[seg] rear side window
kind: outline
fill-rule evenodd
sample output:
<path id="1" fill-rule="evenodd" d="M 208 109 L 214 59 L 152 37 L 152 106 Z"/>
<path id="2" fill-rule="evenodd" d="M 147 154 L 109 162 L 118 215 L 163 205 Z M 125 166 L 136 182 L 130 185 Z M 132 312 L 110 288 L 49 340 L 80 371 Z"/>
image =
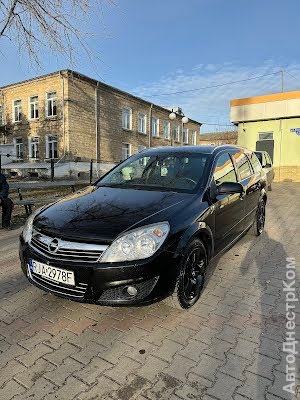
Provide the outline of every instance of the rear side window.
<path id="1" fill-rule="evenodd" d="M 250 156 L 249 154 L 250 161 L 254 171 L 254 173 L 259 173 L 261 170 L 261 165 L 257 157 L 253 152 Z"/>
<path id="2" fill-rule="evenodd" d="M 224 153 L 218 157 L 214 172 L 214 178 L 217 185 L 219 185 L 224 182 L 237 182 L 237 179 L 234 167 L 231 159 L 228 153 Z"/>
<path id="3" fill-rule="evenodd" d="M 272 162 L 269 154 L 267 153 L 265 153 L 266 161 L 266 163 L 272 165 Z"/>
<path id="4" fill-rule="evenodd" d="M 240 180 L 242 180 L 246 179 L 252 175 L 252 169 L 249 161 L 246 155 L 242 152 L 239 152 L 233 155 L 234 158 L 238 169 L 238 175 L 239 173 Z"/>

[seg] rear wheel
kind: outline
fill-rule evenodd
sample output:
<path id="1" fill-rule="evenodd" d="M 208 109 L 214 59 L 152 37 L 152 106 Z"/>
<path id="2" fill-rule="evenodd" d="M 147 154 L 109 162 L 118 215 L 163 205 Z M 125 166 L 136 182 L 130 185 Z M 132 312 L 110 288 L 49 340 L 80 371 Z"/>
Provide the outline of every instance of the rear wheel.
<path id="1" fill-rule="evenodd" d="M 207 254 L 206 249 L 203 243 L 200 239 L 194 239 L 189 244 L 183 256 L 179 273 L 173 294 L 165 300 L 168 305 L 180 309 L 187 309 L 194 305 L 198 301 L 204 285 L 207 265 Z"/>
<path id="2" fill-rule="evenodd" d="M 265 221 L 265 201 L 261 199 L 258 205 L 255 217 L 253 224 L 253 230 L 255 235 L 257 236 L 261 235 L 264 229 Z"/>

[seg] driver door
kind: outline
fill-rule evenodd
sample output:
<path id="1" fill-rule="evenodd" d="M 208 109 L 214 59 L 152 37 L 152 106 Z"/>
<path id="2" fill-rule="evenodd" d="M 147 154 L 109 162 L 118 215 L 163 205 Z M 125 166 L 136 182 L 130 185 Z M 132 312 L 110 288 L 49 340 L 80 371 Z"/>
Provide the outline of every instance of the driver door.
<path id="1" fill-rule="evenodd" d="M 214 200 L 215 214 L 215 249 L 217 253 L 219 252 L 231 243 L 243 230 L 243 220 L 245 213 L 245 205 L 243 199 L 240 194 L 234 193 L 236 194 L 217 194 Z M 224 153 L 218 156 L 214 169 L 213 178 L 217 187 L 224 182 L 238 182 L 236 172 L 229 153 Z"/>

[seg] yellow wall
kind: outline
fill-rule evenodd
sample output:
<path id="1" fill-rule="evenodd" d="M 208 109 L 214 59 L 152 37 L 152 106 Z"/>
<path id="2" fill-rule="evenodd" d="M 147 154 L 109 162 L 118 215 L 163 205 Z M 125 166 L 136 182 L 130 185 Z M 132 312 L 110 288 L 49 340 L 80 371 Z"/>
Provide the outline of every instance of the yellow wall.
<path id="1" fill-rule="evenodd" d="M 284 181 L 287 180 L 300 182 L 300 137 L 294 132 L 290 132 L 290 129 L 296 128 L 300 128 L 300 118 L 292 118 L 290 119 L 248 122 L 240 122 L 238 130 L 238 144 L 246 147 L 252 150 L 256 150 L 256 142 L 259 138 L 257 133 L 262 132 L 273 132 L 274 146 L 274 165 L 276 177 L 276 180 Z"/>

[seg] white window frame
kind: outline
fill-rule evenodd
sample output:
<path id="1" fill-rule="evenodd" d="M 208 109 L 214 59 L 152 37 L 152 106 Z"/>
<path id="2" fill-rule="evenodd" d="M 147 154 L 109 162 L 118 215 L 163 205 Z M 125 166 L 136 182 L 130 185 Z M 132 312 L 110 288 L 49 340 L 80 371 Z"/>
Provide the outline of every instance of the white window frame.
<path id="1" fill-rule="evenodd" d="M 122 142 L 122 160 L 125 160 L 131 156 L 132 152 L 132 149 L 131 151 L 132 147 L 130 143 L 128 143 Z M 124 145 L 129 146 L 128 149 L 128 157 L 124 158 L 123 155 L 123 147 Z"/>
<path id="2" fill-rule="evenodd" d="M 39 153 L 39 146 L 40 142 L 39 137 L 35 136 L 33 137 L 29 137 L 28 140 L 29 158 L 29 159 L 34 160 L 38 160 L 40 156 Z M 34 144 L 34 149 L 35 147 L 34 153 L 35 151 L 35 155 L 33 158 L 32 153 L 32 144 Z M 33 139 L 38 139 L 38 141 L 33 142 Z M 38 155 L 36 153 L 37 151 Z"/>
<path id="3" fill-rule="evenodd" d="M 58 102 L 57 91 L 55 90 L 47 92 L 46 93 L 46 108 L 45 106 L 46 112 L 46 118 L 56 118 L 58 113 Z M 55 101 L 56 110 L 56 114 L 53 114 L 53 112 L 50 116 L 49 111 L 49 105 L 50 101 L 52 104 L 52 111 L 54 107 L 53 104 Z M 55 93 L 55 97 L 50 99 L 48 99 L 48 95 Z"/>
<path id="4" fill-rule="evenodd" d="M 164 139 L 170 140 L 170 121 L 164 120 L 163 123 L 163 135 Z"/>
<path id="5" fill-rule="evenodd" d="M 182 140 L 183 144 L 187 144 L 190 142 L 188 141 L 189 137 L 188 139 L 189 133 L 189 129 L 184 127 L 182 129 Z M 185 138 L 185 132 L 186 134 L 186 141 Z"/>
<path id="6" fill-rule="evenodd" d="M 265 132 L 258 132 L 258 139 L 259 141 L 266 140 L 274 140 L 274 132 L 272 131 L 269 131 Z M 260 135 L 269 135 L 272 134 L 272 137 L 270 138 L 261 138 Z"/>
<path id="7" fill-rule="evenodd" d="M 56 134 L 52 134 L 54 135 L 47 135 L 46 138 L 46 159 L 57 159 L 58 157 L 58 135 Z M 57 144 L 57 157 L 51 157 L 50 154 L 50 144 L 52 144 L 56 142 Z M 56 136 L 56 141 L 52 140 L 50 140 L 50 137 L 53 137 Z M 54 151 L 53 148 L 52 151 Z"/>
<path id="8" fill-rule="evenodd" d="M 22 120 L 22 99 L 15 99 L 12 101 L 13 117 L 13 122 L 16 123 L 21 122 Z M 16 109 L 18 109 L 18 119 L 15 118 L 16 114 Z M 20 104 L 19 105 L 15 105 L 15 102 L 20 102 Z"/>
<path id="9" fill-rule="evenodd" d="M 193 145 L 197 145 L 197 132 L 196 130 L 192 130 L 191 133 L 192 146 Z"/>
<path id="10" fill-rule="evenodd" d="M 3 126 L 4 124 L 3 111 L 4 113 L 3 106 L 4 105 L 0 105 L 0 126 Z"/>
<path id="11" fill-rule="evenodd" d="M 159 137 L 159 118 L 155 117 L 152 117 L 152 122 L 151 120 L 152 126 L 152 137 Z"/>
<path id="12" fill-rule="evenodd" d="M 132 109 L 129 107 L 123 107 L 122 110 L 122 128 L 126 130 L 132 130 Z M 123 122 L 125 122 L 124 117 L 125 115 L 129 116 L 129 123 L 127 127 L 127 124 Z M 125 113 L 126 111 L 126 115 Z"/>
<path id="13" fill-rule="evenodd" d="M 143 112 L 139 112 L 138 115 L 138 132 L 143 134 L 147 134 L 147 115 L 144 113 Z M 141 125 L 140 122 L 140 121 L 143 121 Z"/>
<path id="14" fill-rule="evenodd" d="M 14 144 L 16 156 L 17 160 L 23 160 L 24 154 L 24 147 L 23 138 L 21 137 L 17 137 L 13 139 L 14 143 Z M 21 157 L 17 156 L 21 153 L 20 151 L 20 147 L 22 150 L 22 153 L 23 157 Z M 20 139 L 22 140 L 22 143 L 17 143 L 17 140 Z"/>
<path id="15" fill-rule="evenodd" d="M 35 120 L 39 119 L 39 100 L 38 95 L 33 95 L 28 97 L 28 112 L 29 120 Z M 31 114 L 31 106 L 33 105 L 34 116 L 37 112 L 37 116 L 32 117 Z M 32 101 L 33 98 L 37 98 L 37 100 L 36 101 Z"/>
<path id="16" fill-rule="evenodd" d="M 174 140 L 176 143 L 180 143 L 180 125 L 176 125 L 178 126 L 174 127 L 175 134 L 174 135 Z"/>

